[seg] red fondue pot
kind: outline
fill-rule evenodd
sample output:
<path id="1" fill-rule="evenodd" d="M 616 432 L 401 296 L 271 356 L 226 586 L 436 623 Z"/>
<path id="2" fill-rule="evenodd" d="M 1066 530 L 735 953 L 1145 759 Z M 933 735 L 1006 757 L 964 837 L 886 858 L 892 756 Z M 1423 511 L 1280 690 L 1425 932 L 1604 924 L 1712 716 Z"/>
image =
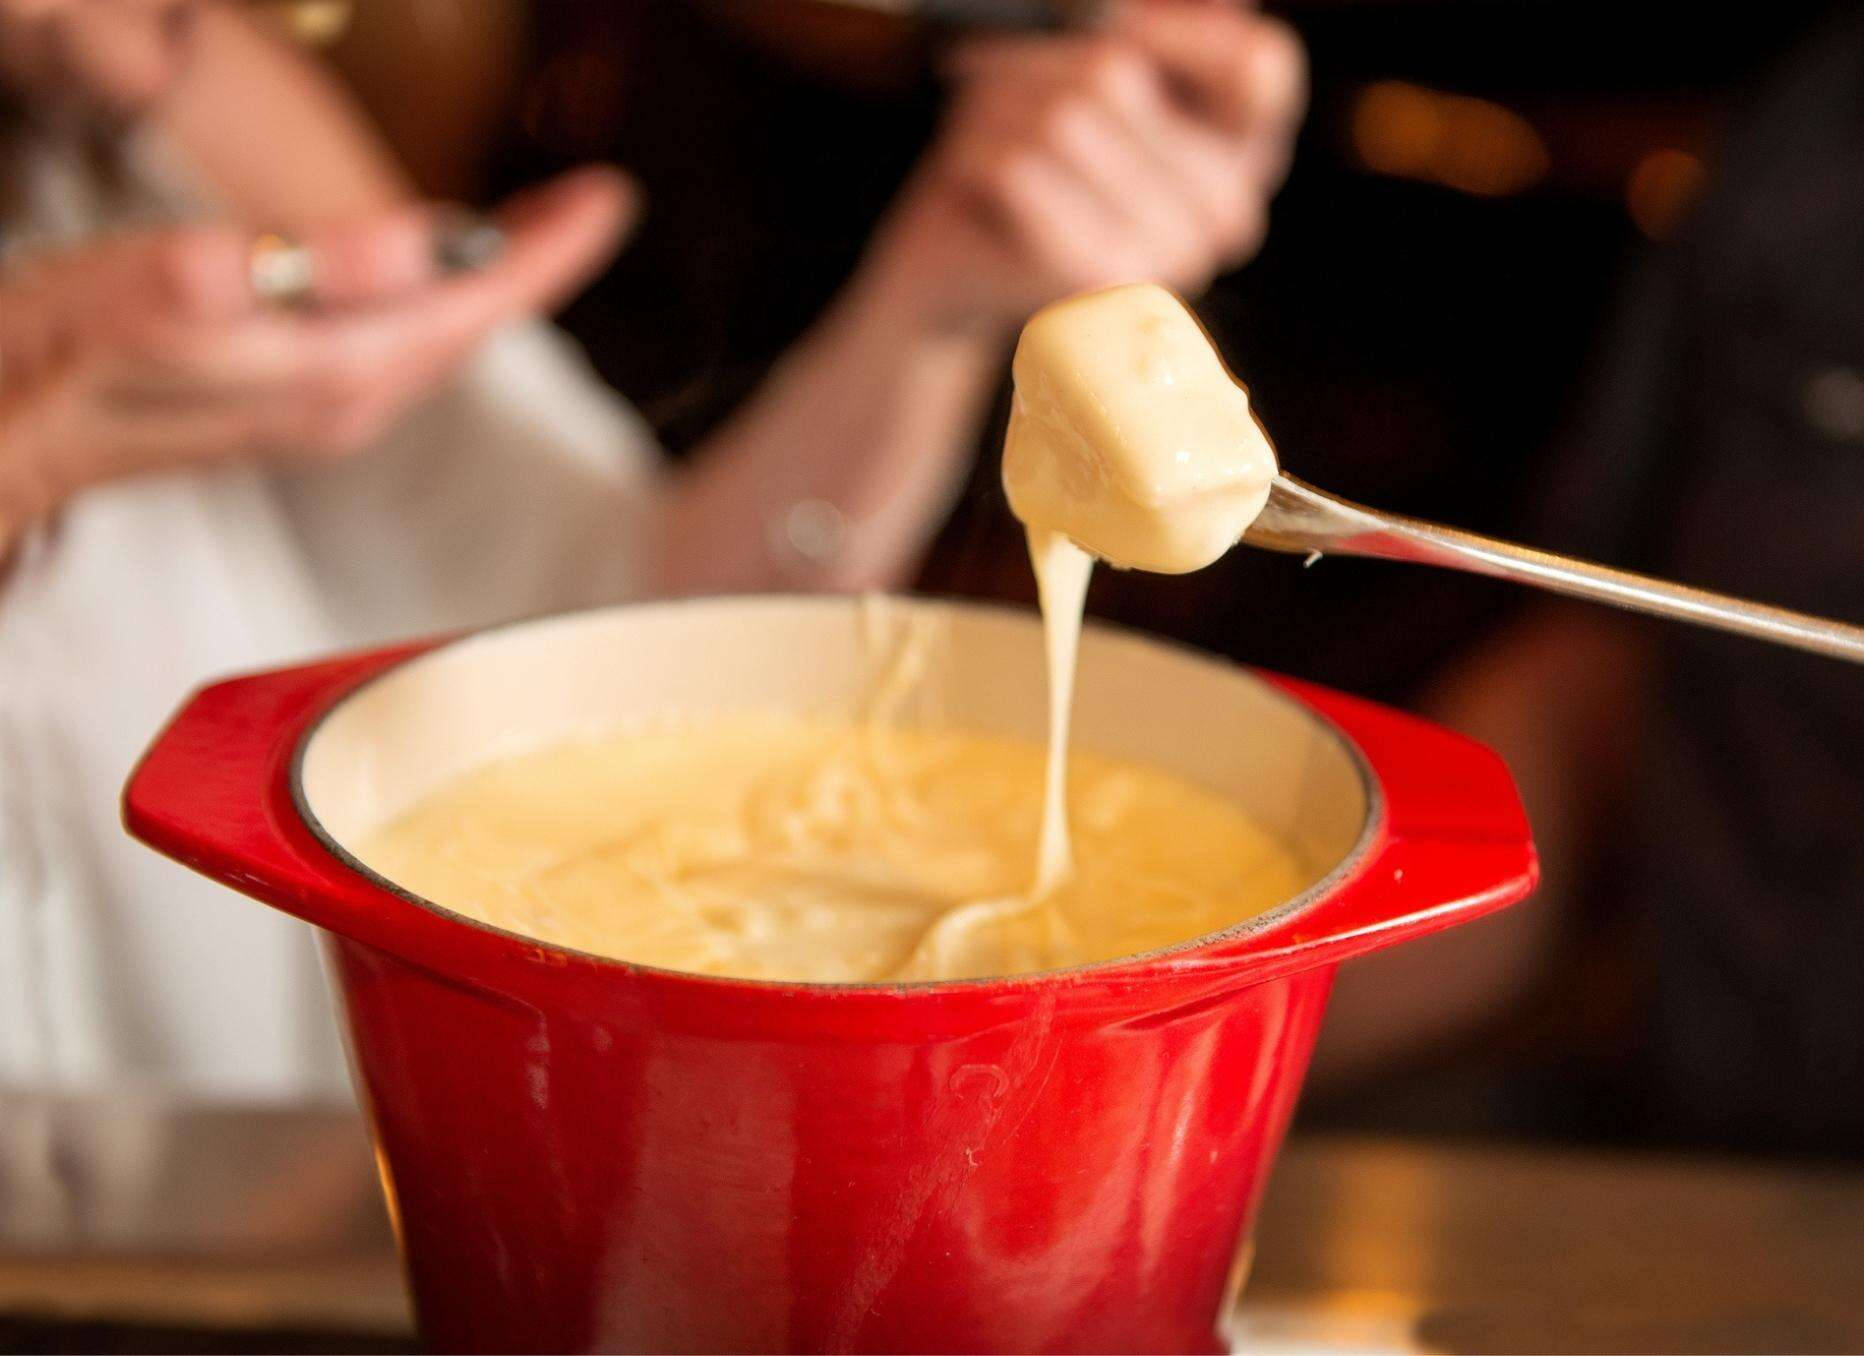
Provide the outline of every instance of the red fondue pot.
<path id="1" fill-rule="evenodd" d="M 1337 963 L 1480 914 L 1527 894 L 1537 873 L 1527 826 L 1509 775 L 1493 754 L 1462 738 L 1366 702 L 1096 626 L 1083 637 L 1075 732 L 1078 746 L 1162 765 L 1236 798 L 1301 855 L 1312 885 L 1263 917 L 1163 951 L 1068 971 L 967 982 L 847 986 L 737 981 L 666 972 L 572 952 L 467 920 L 375 878 L 350 852 L 360 836 L 429 789 L 484 759 L 640 719 L 770 708 L 841 717 L 860 710 L 907 623 L 939 632 L 915 702 L 896 717 L 1040 740 L 1045 696 L 1039 627 L 1026 614 L 928 602 L 766 598 L 649 605 L 557 618 L 233 680 L 200 691 L 154 744 L 125 794 L 130 831 L 188 865 L 322 928 L 424 1338 L 449 1350 L 1211 1351 L 1244 1269 L 1236 1260 L 1301 1083 Z"/>

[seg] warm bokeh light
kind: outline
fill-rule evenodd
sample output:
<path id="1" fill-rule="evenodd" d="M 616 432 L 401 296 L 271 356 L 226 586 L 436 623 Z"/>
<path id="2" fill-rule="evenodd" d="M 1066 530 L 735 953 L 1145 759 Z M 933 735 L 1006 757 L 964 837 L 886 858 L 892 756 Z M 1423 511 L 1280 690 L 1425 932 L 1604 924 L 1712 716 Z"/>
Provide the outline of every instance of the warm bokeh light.
<path id="1" fill-rule="evenodd" d="M 1355 102 L 1351 122 L 1353 146 L 1360 163 L 1374 172 L 1435 183 L 1478 196 L 1506 196 L 1532 187 L 1546 175 L 1551 161 L 1541 136 L 1524 117 L 1491 101 L 1395 81 L 1380 81 L 1364 88 Z"/>
<path id="2" fill-rule="evenodd" d="M 1706 172 L 1702 161 L 1694 154 L 1671 148 L 1662 148 L 1651 152 L 1642 158 L 1633 169 L 1626 184 L 1626 207 L 1634 222 L 1645 235 L 1654 239 L 1666 238 L 1675 228 L 1700 193 Z"/>
<path id="3" fill-rule="evenodd" d="M 290 37 L 308 46 L 321 47 L 332 45 L 343 37 L 348 30 L 354 17 L 354 0 L 262 0 L 255 8 Z"/>

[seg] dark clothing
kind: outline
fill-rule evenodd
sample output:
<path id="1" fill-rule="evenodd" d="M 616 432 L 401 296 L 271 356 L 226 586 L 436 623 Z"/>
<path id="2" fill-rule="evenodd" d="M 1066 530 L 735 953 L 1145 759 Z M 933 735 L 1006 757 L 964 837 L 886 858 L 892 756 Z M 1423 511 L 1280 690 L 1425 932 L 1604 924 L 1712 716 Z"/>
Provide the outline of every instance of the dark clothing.
<path id="1" fill-rule="evenodd" d="M 1558 483 L 1552 545 L 1732 593 L 1864 624 L 1864 10 L 1851 10 L 1799 53 L 1727 146 L 1716 179 L 1685 237 L 1657 263 L 1631 303 L 1613 363 Z M 1646 1129 L 1661 1136 L 1736 1147 L 1864 1155 L 1864 669 L 1682 626 L 1651 624 L 1659 674 L 1605 887 L 1612 901 L 1634 914 L 1649 945 L 1647 1019 L 1634 1087 Z"/>

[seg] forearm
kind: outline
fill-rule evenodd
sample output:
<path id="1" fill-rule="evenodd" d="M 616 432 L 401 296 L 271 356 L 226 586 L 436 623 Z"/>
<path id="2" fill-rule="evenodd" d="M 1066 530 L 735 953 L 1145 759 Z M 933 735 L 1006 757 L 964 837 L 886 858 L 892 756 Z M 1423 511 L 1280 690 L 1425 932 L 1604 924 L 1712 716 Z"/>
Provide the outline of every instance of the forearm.
<path id="1" fill-rule="evenodd" d="M 202 6 L 186 71 L 152 114 L 153 126 L 188 158 L 237 218 L 268 229 L 297 233 L 329 220 L 366 215 L 408 200 L 414 191 L 390 152 L 334 78 L 307 54 L 226 4 L 215 3 Z"/>
<path id="2" fill-rule="evenodd" d="M 789 587 L 847 590 L 896 586 L 917 562 L 965 471 L 977 426 L 1003 366 L 1002 337 L 955 333 L 918 322 L 919 304 L 882 264 L 859 276 L 818 325 L 788 355 L 748 405 L 701 450 L 692 468 L 675 483 L 663 536 L 662 585 L 670 592 L 708 592 Z M 786 512 L 807 501 L 822 501 L 837 510 L 846 532 L 834 558 L 815 564 L 788 551 L 781 540 Z"/>

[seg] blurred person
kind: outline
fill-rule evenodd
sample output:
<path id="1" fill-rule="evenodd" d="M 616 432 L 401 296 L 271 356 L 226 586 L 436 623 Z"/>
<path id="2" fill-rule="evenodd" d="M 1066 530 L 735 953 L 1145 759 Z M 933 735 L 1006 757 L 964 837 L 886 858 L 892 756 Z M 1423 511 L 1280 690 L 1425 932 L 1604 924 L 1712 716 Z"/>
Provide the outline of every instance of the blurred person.
<path id="1" fill-rule="evenodd" d="M 1715 1147 L 1853 1157 L 1864 1153 L 1864 1011 L 1856 978 L 1864 966 L 1864 675 L 1855 666 L 1707 631 L 1568 604 L 1544 603 L 1464 660 L 1436 686 L 1434 713 L 1497 747 L 1515 769 L 1544 852 L 1543 897 L 1442 941 L 1345 968 L 1319 1064 L 1338 1086 L 1414 1060 L 1422 1047 L 1475 1033 L 1486 1016 L 1528 996 L 1561 1014 L 1535 1050 L 1515 1049 L 1515 1059 L 1553 1059 L 1515 1126 Z M 1848 5 L 1776 75 L 1727 142 L 1694 217 L 1637 279 L 1580 424 L 1556 460 L 1536 541 L 1608 562 L 1855 623 L 1864 622 L 1864 7 Z"/>
<path id="2" fill-rule="evenodd" d="M 608 255 L 628 207 L 614 175 L 582 174 L 511 206 L 503 257 L 477 274 L 448 277 L 433 258 L 436 212 L 415 202 L 365 129 L 310 67 L 228 10 L 146 0 L 4 0 L 0 15 L 0 469 L 0 1086 L 77 1090 L 149 1086 L 227 1097 L 338 1094 L 342 1075 L 307 934 L 147 861 L 118 826 L 115 797 L 133 756 L 185 691 L 215 673 L 411 630 L 488 621 L 547 601 L 595 601 L 643 586 L 651 562 L 635 540 L 652 473 L 645 435 L 541 326 L 519 323 L 573 287 Z M 265 306 L 248 273 L 258 226 L 303 236 L 324 274 L 315 306 Z"/>
<path id="3" fill-rule="evenodd" d="M 942 131 L 831 306 L 677 474 L 660 469 L 645 430 L 534 317 L 575 289 L 610 251 L 632 209 L 628 186 L 610 172 L 584 171 L 517 199 L 502 212 L 503 255 L 465 275 L 436 262 L 459 229 L 415 196 L 374 135 L 317 69 L 222 5 L 175 0 L 0 0 L 0 75 L 11 94 L 0 149 L 0 851 L 0 1083 L 82 1088 L 136 1082 L 226 1097 L 337 1093 L 342 1080 L 305 930 L 174 872 L 122 838 L 114 800 L 130 760 L 183 691 L 207 675 L 318 650 L 664 590 L 884 586 L 909 569 L 950 496 L 1014 330 L 1028 310 L 1065 292 L 1142 277 L 1193 289 L 1255 247 L 1302 103 L 1299 49 L 1282 27 L 1225 6 L 1173 0 L 1124 12 L 1098 34 L 978 42 L 953 55 L 954 98 Z M 293 294 L 309 259 L 317 285 L 294 307 L 271 306 L 254 285 L 282 266 Z M 255 247 L 256 232 L 283 232 L 302 243 Z"/>

